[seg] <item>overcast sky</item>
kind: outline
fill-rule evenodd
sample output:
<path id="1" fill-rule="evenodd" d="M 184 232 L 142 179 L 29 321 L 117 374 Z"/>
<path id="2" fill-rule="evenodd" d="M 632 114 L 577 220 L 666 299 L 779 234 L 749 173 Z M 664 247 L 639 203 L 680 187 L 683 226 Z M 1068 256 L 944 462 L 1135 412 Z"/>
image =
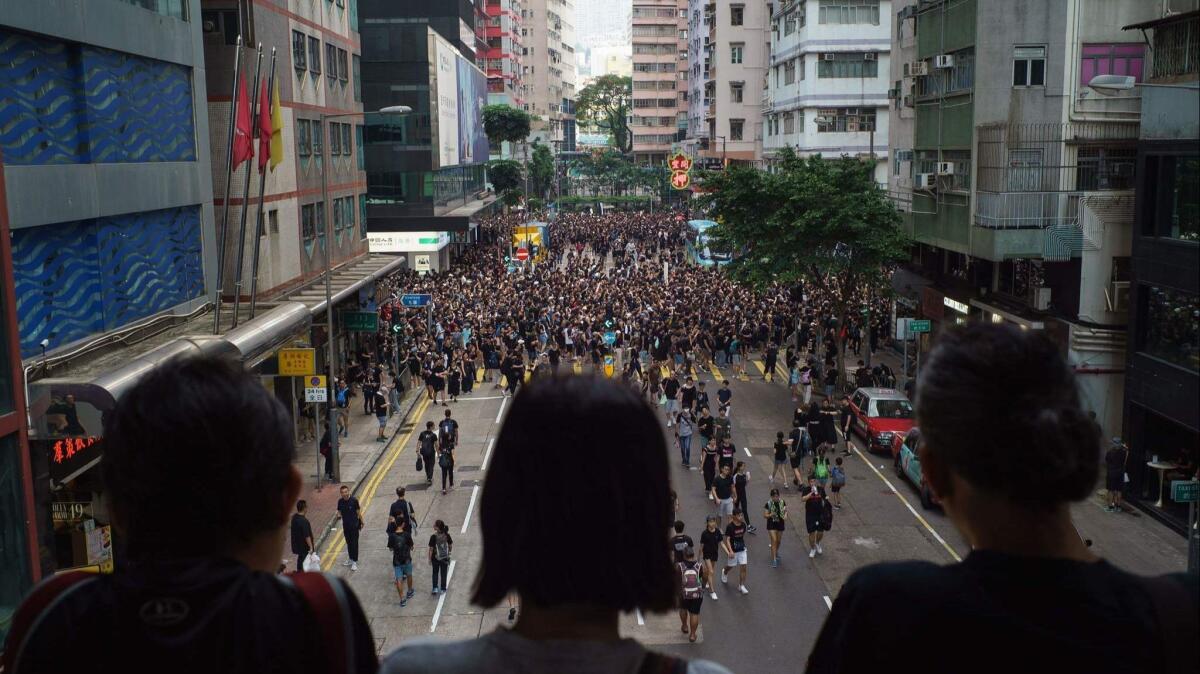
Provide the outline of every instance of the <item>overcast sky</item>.
<path id="1" fill-rule="evenodd" d="M 581 44 L 599 41 L 608 41 L 628 34 L 630 30 L 629 23 L 632 1 L 628 0 L 575 0 L 575 19 L 574 24 L 577 41 Z"/>

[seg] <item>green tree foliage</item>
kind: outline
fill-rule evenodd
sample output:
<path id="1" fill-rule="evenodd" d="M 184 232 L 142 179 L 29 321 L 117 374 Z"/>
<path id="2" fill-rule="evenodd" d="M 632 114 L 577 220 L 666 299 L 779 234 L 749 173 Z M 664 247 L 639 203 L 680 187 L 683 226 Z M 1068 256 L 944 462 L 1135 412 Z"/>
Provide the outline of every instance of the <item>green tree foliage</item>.
<path id="1" fill-rule="evenodd" d="M 529 168 L 530 188 L 531 194 L 547 196 L 553 185 L 555 168 L 553 154 L 548 146 L 535 141 L 532 146 L 532 151 Z"/>
<path id="2" fill-rule="evenodd" d="M 632 78 L 611 74 L 599 77 L 580 91 L 576 103 L 576 117 L 581 122 L 611 136 L 615 148 L 622 152 L 629 152 L 631 148 L 631 136 L 627 122 L 632 100 Z"/>
<path id="3" fill-rule="evenodd" d="M 494 160 L 488 163 L 488 178 L 499 195 L 509 190 L 518 189 L 522 186 L 524 178 L 521 163 L 513 160 Z"/>
<path id="4" fill-rule="evenodd" d="M 873 296 L 889 292 L 888 273 L 893 264 L 906 259 L 911 242 L 900 228 L 901 216 L 873 181 L 873 164 L 846 157 L 827 161 L 818 155 L 803 159 L 784 147 L 777 172 L 769 173 L 738 164 L 725 171 L 701 174 L 707 191 L 699 199 L 719 225 L 712 230 L 716 243 L 738 253 L 727 270 L 739 280 L 760 286 L 773 282 L 789 284 L 799 281 L 828 291 L 839 326 Z M 843 340 L 839 339 L 839 353 L 845 353 Z"/>
<path id="5" fill-rule="evenodd" d="M 491 145 L 499 149 L 501 142 L 517 142 L 525 140 L 530 133 L 532 118 L 527 112 L 505 104 L 494 104 L 483 107 L 483 120 L 485 131 Z"/>

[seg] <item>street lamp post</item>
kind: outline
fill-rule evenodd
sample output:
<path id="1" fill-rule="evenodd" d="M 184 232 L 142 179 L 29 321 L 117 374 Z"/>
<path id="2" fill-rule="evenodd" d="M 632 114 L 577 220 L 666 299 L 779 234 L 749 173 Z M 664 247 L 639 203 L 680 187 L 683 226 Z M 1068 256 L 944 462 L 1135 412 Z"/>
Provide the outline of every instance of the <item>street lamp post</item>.
<path id="1" fill-rule="evenodd" d="M 340 461 L 336 417 L 336 351 L 334 335 L 334 312 L 332 298 L 332 250 L 333 242 L 332 221 L 328 212 L 328 183 L 326 167 L 326 159 L 328 144 L 328 136 L 326 132 L 326 122 L 334 118 L 365 116 L 365 112 L 359 112 L 328 114 L 323 112 L 320 116 L 320 130 L 325 140 L 322 144 L 321 173 L 322 216 L 324 220 L 326 241 L 324 255 L 324 277 L 327 329 L 327 380 L 330 394 L 327 400 L 327 422 L 330 435 L 330 457 L 333 468 L 333 479 L 340 482 Z M 382 114 L 408 114 L 413 110 L 408 106 L 388 106 L 376 111 Z"/>

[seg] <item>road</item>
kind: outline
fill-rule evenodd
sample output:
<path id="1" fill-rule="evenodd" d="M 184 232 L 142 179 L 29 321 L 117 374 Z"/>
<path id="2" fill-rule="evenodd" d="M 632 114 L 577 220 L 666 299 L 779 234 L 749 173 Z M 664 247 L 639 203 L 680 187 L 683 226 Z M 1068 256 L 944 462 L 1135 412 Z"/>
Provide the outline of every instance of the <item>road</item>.
<path id="1" fill-rule="evenodd" d="M 509 401 L 487 383 L 448 408 L 419 402 L 410 423 L 397 434 L 360 492 L 366 523 L 361 540 L 358 572 L 349 571 L 340 533 L 329 538 L 322 555 L 326 569 L 349 578 L 370 620 L 381 655 L 405 640 L 430 635 L 450 639 L 474 637 L 506 622 L 506 607 L 483 610 L 468 600 L 481 555 L 477 503 L 492 448 Z M 968 548 L 940 513 L 922 510 L 910 484 L 897 482 L 888 459 L 857 453 L 847 460 L 848 485 L 831 533 L 824 540 L 825 555 L 808 559 L 798 499 L 782 545 L 783 564 L 775 570 L 769 566 L 769 549 L 760 508 L 750 508 L 751 521 L 763 531 L 749 538 L 749 596 L 718 589 L 720 600 L 704 602 L 700 641 L 688 645 L 675 615 L 627 615 L 622 618 L 622 633 L 683 656 L 711 658 L 740 672 L 793 670 L 808 655 L 831 601 L 850 572 L 867 563 L 898 559 L 925 559 L 946 564 Z M 771 469 L 770 447 L 777 431 L 789 429 L 793 405 L 782 381 L 765 382 L 760 369 L 749 381 L 733 380 L 733 438 L 750 469 L 749 502 L 755 504 L 767 500 L 766 478 Z M 397 486 L 405 486 L 421 527 L 416 538 L 416 596 L 401 608 L 392 584 L 392 570 L 383 527 Z M 440 419 L 447 408 L 461 424 L 456 487 L 444 496 L 437 485 L 430 489 L 415 469 L 415 429 Z M 680 517 L 694 537 L 702 529 L 705 516 L 713 512 L 698 470 L 687 471 L 673 459 L 673 483 L 680 497 Z M 439 597 L 431 594 L 429 566 L 425 560 L 427 539 L 437 518 L 447 523 L 455 541 L 449 593 Z M 715 369 L 698 373 L 712 394 L 730 373 Z"/>

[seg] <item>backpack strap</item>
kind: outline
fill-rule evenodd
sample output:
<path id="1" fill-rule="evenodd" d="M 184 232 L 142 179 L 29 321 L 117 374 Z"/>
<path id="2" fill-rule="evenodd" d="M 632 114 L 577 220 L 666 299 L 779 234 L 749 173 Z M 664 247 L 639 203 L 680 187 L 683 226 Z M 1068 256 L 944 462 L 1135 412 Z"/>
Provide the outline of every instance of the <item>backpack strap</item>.
<path id="1" fill-rule="evenodd" d="M 305 598 L 322 636 L 326 657 L 324 671 L 330 674 L 352 674 L 357 671 L 353 646 L 353 630 L 350 619 L 350 611 L 344 588 L 340 582 L 324 573 L 310 572 L 293 573 L 289 579 Z"/>
<path id="2" fill-rule="evenodd" d="M 1190 592 L 1191 588 L 1169 575 L 1145 577 L 1140 579 L 1152 603 L 1161 633 L 1164 673 L 1169 674 L 1186 674 L 1195 671 L 1195 665 L 1200 658 L 1196 635 L 1200 628 L 1196 609 L 1197 597 Z"/>
<path id="3" fill-rule="evenodd" d="M 18 672 L 24 647 L 46 617 L 52 614 L 53 610 L 73 592 L 97 578 L 97 574 L 81 571 L 71 571 L 53 575 L 45 579 L 35 587 L 21 604 L 13 618 L 7 640 L 7 646 L 0 660 L 0 670 L 10 674 Z"/>
<path id="4" fill-rule="evenodd" d="M 688 664 L 686 660 L 648 650 L 645 655 L 636 674 L 687 674 Z"/>

